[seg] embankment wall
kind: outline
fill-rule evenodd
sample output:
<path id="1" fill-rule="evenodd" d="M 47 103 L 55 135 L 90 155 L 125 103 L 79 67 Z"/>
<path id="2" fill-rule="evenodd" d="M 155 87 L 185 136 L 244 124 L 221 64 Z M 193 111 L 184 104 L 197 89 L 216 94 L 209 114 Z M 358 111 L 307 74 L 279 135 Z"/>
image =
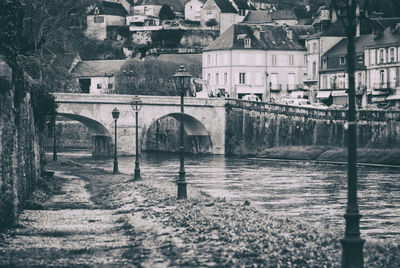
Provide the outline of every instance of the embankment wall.
<path id="1" fill-rule="evenodd" d="M 347 110 L 328 110 L 294 107 L 277 104 L 270 104 L 229 100 L 227 104 L 226 127 L 226 154 L 241 155 L 251 155 L 260 153 L 267 148 L 286 146 L 321 146 L 342 147 L 346 146 L 347 135 L 346 118 Z M 363 148 L 374 148 L 385 149 L 400 148 L 400 111 L 378 110 L 359 110 L 357 114 L 358 122 L 358 147 Z"/>

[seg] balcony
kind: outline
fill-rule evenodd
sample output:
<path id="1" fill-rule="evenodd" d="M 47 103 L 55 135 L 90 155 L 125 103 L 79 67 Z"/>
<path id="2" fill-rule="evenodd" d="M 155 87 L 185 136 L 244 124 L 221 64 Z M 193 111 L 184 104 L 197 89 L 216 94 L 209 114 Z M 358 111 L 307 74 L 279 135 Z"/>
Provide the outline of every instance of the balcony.
<path id="1" fill-rule="evenodd" d="M 373 86 L 374 90 L 385 91 L 391 90 L 396 88 L 396 83 L 392 82 L 393 83 L 389 82 L 381 82 L 379 83 L 374 83 Z"/>
<path id="2" fill-rule="evenodd" d="M 273 92 L 280 92 L 282 89 L 282 85 L 280 84 L 270 84 L 270 91 Z"/>
<path id="3" fill-rule="evenodd" d="M 298 91 L 298 90 L 302 90 L 301 86 L 298 84 L 288 84 L 287 87 L 287 92 Z"/>

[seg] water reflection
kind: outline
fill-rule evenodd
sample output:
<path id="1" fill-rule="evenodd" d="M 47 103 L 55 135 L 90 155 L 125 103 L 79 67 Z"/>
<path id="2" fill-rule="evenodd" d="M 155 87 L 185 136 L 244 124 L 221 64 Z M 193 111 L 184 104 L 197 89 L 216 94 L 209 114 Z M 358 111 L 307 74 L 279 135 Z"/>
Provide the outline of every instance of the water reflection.
<path id="1" fill-rule="evenodd" d="M 347 173 L 346 166 L 297 162 L 276 162 L 259 159 L 203 155 L 187 155 L 185 159 L 186 177 L 187 181 L 194 184 L 213 196 L 226 197 L 241 201 L 247 200 L 272 214 L 294 216 L 310 222 L 327 223 L 339 226 L 344 229 L 344 215 L 347 198 Z M 400 190 L 399 169 L 359 167 L 359 199 L 360 211 L 363 216 L 361 222 L 362 236 L 367 238 L 388 239 L 400 241 Z M 177 178 L 179 167 L 179 154 L 146 153 L 141 156 L 142 177 L 155 177 L 161 179 L 173 180 Z M 120 171 L 133 174 L 134 162 L 134 157 L 120 157 Z M 105 160 L 101 164 L 112 170 L 112 160 Z M 92 161 L 96 166 L 99 162 Z"/>

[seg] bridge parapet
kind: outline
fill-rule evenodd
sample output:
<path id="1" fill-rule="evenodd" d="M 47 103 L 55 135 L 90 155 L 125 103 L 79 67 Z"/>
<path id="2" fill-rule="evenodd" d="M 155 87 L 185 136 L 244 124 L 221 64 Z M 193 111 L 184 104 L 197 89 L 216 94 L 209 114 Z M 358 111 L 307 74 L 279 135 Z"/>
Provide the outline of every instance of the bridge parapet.
<path id="1" fill-rule="evenodd" d="M 309 107 L 294 106 L 276 103 L 270 103 L 249 101 L 232 99 L 227 99 L 227 107 L 231 107 L 242 108 L 247 110 L 251 110 L 296 116 L 304 116 L 310 118 L 334 120 L 347 120 L 347 109 L 324 109 Z M 400 121 L 400 110 L 369 109 L 357 110 L 357 120 L 371 122 L 395 121 Z"/>
<path id="2" fill-rule="evenodd" d="M 112 104 L 129 104 L 134 95 L 108 94 L 98 94 L 100 95 L 88 94 L 55 93 L 53 94 L 56 98 L 56 101 L 60 103 L 89 103 Z M 145 106 L 146 104 L 157 105 L 180 105 L 180 96 L 161 96 L 139 95 L 139 96 Z M 214 107 L 224 107 L 226 102 L 225 99 L 215 98 L 203 98 L 185 97 L 185 106 L 191 106 Z"/>

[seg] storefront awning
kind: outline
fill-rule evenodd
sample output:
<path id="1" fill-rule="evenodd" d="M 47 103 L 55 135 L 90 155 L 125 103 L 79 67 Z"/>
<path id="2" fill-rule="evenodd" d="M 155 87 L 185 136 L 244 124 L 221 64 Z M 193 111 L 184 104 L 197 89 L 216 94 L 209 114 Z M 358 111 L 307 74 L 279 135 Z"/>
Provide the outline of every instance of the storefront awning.
<path id="1" fill-rule="evenodd" d="M 326 99 L 330 97 L 332 92 L 333 91 L 319 91 L 317 94 L 316 98 L 322 99 Z"/>
<path id="2" fill-rule="evenodd" d="M 371 101 L 374 103 L 375 102 L 383 102 L 387 99 L 384 97 L 373 97 Z"/>
<path id="3" fill-rule="evenodd" d="M 336 91 L 332 91 L 332 96 L 335 97 L 343 97 L 347 96 L 347 94 L 345 90 L 334 90 Z"/>
<path id="4" fill-rule="evenodd" d="M 389 96 L 385 99 L 388 100 L 400 100 L 400 95 L 392 95 L 390 96 Z"/>

